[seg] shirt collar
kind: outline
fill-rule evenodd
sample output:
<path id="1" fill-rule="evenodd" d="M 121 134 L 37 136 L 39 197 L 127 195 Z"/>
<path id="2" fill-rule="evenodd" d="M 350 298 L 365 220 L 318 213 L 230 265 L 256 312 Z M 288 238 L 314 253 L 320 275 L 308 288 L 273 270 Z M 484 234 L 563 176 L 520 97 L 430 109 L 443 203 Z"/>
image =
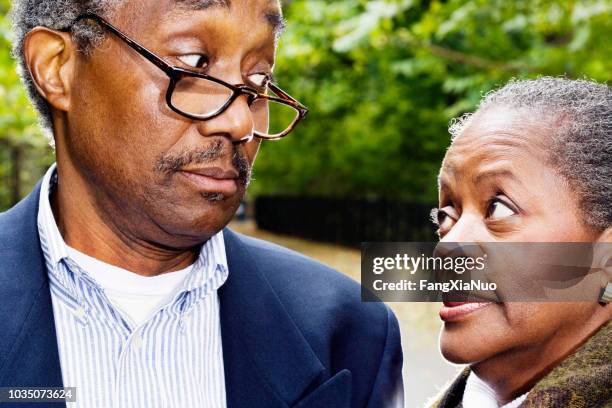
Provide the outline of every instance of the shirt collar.
<path id="1" fill-rule="evenodd" d="M 63 261 L 68 265 L 67 272 L 87 275 L 86 271 L 81 270 L 69 256 L 68 248 L 57 226 L 50 204 L 50 195 L 56 187 L 58 182 L 57 167 L 54 163 L 44 175 L 41 187 L 39 201 L 39 210 L 37 220 L 41 245 L 48 272 L 54 276 L 65 289 L 74 290 L 73 279 L 62 273 L 63 268 L 59 268 L 59 264 Z M 220 231 L 201 246 L 199 255 L 192 270 L 185 281 L 181 292 L 196 291 L 197 298 L 203 297 L 211 291 L 218 289 L 227 279 L 228 273 L 227 261 L 223 235 L 223 231 Z"/>
<path id="2" fill-rule="evenodd" d="M 47 265 L 55 268 L 63 259 L 68 257 L 67 247 L 60 233 L 56 223 L 49 199 L 50 195 L 55 189 L 57 182 L 56 164 L 53 164 L 44 175 L 40 191 L 39 202 L 39 209 L 37 219 L 39 233 L 41 244 Z"/>
<path id="3" fill-rule="evenodd" d="M 484 381 L 477 376 L 474 372 L 471 371 L 467 379 L 463 397 L 462 405 L 467 408 L 473 407 L 486 408 L 517 408 L 527 397 L 528 393 L 523 394 L 512 401 L 502 406 L 499 406 L 495 391 Z"/>

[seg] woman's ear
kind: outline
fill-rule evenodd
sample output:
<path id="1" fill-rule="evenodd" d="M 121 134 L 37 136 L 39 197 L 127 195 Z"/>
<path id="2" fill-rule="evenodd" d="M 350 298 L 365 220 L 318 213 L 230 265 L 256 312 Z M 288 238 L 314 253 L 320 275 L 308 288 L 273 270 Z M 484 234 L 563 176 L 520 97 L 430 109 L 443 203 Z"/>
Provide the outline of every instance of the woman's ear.
<path id="1" fill-rule="evenodd" d="M 69 33 L 55 30 L 44 27 L 36 27 L 26 34 L 24 45 L 24 51 L 25 62 L 38 92 L 52 107 L 62 111 L 67 111 L 70 106 L 70 92 L 74 69 L 75 53 L 76 49 Z"/>
<path id="2" fill-rule="evenodd" d="M 596 265 L 602 272 L 602 288 L 600 296 L 600 303 L 612 303 L 612 226 L 603 232 L 595 244 L 595 259 Z"/>

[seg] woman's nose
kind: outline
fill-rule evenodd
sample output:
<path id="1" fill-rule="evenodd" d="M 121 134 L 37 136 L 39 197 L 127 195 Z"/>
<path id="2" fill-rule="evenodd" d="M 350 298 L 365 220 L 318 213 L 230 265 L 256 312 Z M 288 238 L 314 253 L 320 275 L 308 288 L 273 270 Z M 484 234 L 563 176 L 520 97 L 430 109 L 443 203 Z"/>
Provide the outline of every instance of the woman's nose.
<path id="1" fill-rule="evenodd" d="M 441 238 L 440 242 L 458 242 L 463 243 L 482 242 L 487 240 L 486 235 L 486 230 L 479 215 L 464 212 L 448 232 Z"/>

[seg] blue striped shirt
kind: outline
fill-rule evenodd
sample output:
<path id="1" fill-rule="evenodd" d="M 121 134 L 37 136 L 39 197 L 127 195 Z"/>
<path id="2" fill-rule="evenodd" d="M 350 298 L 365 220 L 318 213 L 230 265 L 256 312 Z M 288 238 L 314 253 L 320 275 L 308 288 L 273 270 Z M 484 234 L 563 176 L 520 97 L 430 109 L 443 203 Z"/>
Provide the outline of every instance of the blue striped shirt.
<path id="1" fill-rule="evenodd" d="M 68 255 L 67 247 L 58 229 L 50 206 L 49 195 L 58 181 L 54 164 L 45 175 L 41 190 L 38 218 L 38 227 L 49 278 L 63 381 L 65 387 L 76 387 L 76 404 L 68 403 L 69 407 L 123 407 L 127 408 L 184 407 L 226 407 L 226 400 L 219 308 L 218 289 L 229 277 L 222 231 L 215 235 L 202 246 L 198 259 L 177 292 L 138 326 L 113 305 L 100 285 Z"/>

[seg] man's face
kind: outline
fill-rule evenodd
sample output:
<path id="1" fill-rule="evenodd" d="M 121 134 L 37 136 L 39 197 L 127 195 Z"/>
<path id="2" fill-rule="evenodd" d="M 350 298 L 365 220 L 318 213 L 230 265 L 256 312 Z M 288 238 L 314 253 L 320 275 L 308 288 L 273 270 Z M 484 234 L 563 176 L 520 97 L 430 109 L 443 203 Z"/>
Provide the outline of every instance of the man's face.
<path id="1" fill-rule="evenodd" d="M 87 190 L 103 213 L 122 222 L 121 228 L 146 241 L 174 248 L 186 248 L 202 242 L 220 230 L 229 222 L 244 195 L 259 145 L 257 138 L 242 144 L 232 143 L 253 133 L 253 119 L 245 96 L 241 96 L 223 114 L 208 121 L 192 121 L 170 110 L 165 101 L 168 78 L 162 71 L 113 35 L 107 34 L 107 40 L 88 57 L 77 57 L 70 109 L 67 113 L 67 140 L 58 142 L 58 163 L 69 161 L 87 181 Z M 109 20 L 118 28 L 172 65 L 203 72 L 232 84 L 258 85 L 264 75 L 271 75 L 275 53 L 275 21 L 279 21 L 280 6 L 275 0 L 232 0 L 230 6 L 204 1 L 150 1 L 126 2 Z M 213 3 L 196 8 L 195 3 Z"/>

